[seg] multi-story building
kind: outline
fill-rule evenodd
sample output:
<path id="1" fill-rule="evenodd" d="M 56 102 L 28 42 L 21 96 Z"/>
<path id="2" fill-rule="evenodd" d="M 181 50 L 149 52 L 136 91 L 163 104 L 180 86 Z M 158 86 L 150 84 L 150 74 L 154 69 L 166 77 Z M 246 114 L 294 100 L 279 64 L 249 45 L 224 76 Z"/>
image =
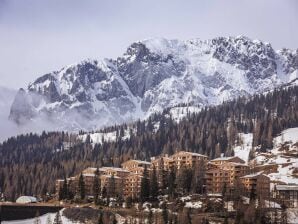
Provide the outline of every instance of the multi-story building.
<path id="1" fill-rule="evenodd" d="M 248 174 L 249 170 L 249 166 L 246 165 L 242 163 L 230 162 L 223 162 L 218 165 L 211 167 L 210 166 L 206 172 L 206 189 L 208 193 L 222 193 L 223 189 L 226 188 L 226 192 L 227 194 L 231 194 L 235 188 L 238 183 L 240 177 L 245 175 Z"/>
<path id="2" fill-rule="evenodd" d="M 175 162 L 173 158 L 168 156 L 169 155 L 164 155 L 166 156 L 156 158 L 152 158 L 151 161 L 151 166 L 153 169 L 153 165 L 154 166 L 156 170 L 163 170 L 167 171 L 173 169 L 175 164 Z"/>
<path id="3" fill-rule="evenodd" d="M 123 168 L 124 169 L 129 170 L 130 174 L 125 178 L 124 191 L 124 197 L 130 197 L 134 199 L 138 198 L 140 194 L 141 188 L 141 183 L 143 176 L 145 168 L 147 169 L 149 175 L 151 164 L 150 162 L 138 160 L 129 160 L 121 164 Z"/>
<path id="4" fill-rule="evenodd" d="M 141 183 L 143 176 L 139 174 L 132 173 L 128 175 L 125 180 L 124 191 L 124 196 L 125 198 L 130 197 L 133 199 L 137 199 L 139 197 L 141 189 Z"/>
<path id="5" fill-rule="evenodd" d="M 134 168 L 145 168 L 149 169 L 151 165 L 151 163 L 146 161 L 136 160 L 129 160 L 121 164 L 122 168 L 129 171 L 134 170 L 136 169 Z"/>
<path id="6" fill-rule="evenodd" d="M 173 162 L 176 169 L 178 170 L 182 168 L 182 167 L 189 168 L 193 168 L 201 162 L 204 164 L 206 164 L 208 160 L 208 157 L 204 155 L 197 153 L 188 152 L 184 151 L 180 151 L 174 154 L 170 157 L 174 162 Z"/>
<path id="7" fill-rule="evenodd" d="M 109 197 L 117 197 L 115 196 L 121 197 L 123 194 L 123 187 L 125 183 L 123 178 L 122 178 L 118 176 L 104 174 L 100 175 L 101 187 L 101 193 L 105 187 L 106 193 Z"/>
<path id="8" fill-rule="evenodd" d="M 217 166 L 222 165 L 226 163 L 230 163 L 232 162 L 236 163 L 240 163 L 244 164 L 245 162 L 245 161 L 236 156 L 232 157 L 221 157 L 214 159 L 209 162 L 209 164 Z"/>
<path id="9" fill-rule="evenodd" d="M 280 204 L 283 204 L 288 207 L 293 208 L 298 208 L 298 185 L 276 185 L 274 191 L 275 196 L 274 197 L 278 200 Z"/>
<path id="10" fill-rule="evenodd" d="M 269 198 L 270 196 L 270 178 L 262 173 L 263 172 L 258 172 L 260 173 L 256 173 L 247 175 L 240 177 L 240 179 L 242 187 L 242 194 L 243 194 L 249 197 L 253 194 L 256 196 L 261 196 L 264 198 Z"/>

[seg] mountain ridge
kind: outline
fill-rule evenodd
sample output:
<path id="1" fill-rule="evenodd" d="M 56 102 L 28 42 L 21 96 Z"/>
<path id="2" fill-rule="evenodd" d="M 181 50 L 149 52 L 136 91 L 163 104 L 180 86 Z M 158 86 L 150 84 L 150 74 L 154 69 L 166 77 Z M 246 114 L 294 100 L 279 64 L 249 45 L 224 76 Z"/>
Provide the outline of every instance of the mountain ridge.
<path id="1" fill-rule="evenodd" d="M 236 37 L 220 37 L 204 41 L 197 39 L 183 41 L 158 38 L 140 41 L 131 44 L 123 55 L 114 60 L 106 59 L 99 61 L 89 59 L 63 68 L 59 71 L 49 73 L 37 79 L 29 85 L 27 89 L 18 93 L 11 108 L 10 118 L 21 125 L 35 120 L 41 117 L 45 118 L 51 122 L 57 123 L 67 130 L 93 130 L 105 126 L 133 121 L 140 118 L 146 118 L 151 114 L 182 103 L 195 104 L 201 107 L 212 105 L 217 105 L 224 101 L 233 99 L 240 96 L 249 95 L 260 93 L 291 82 L 298 77 L 298 51 L 286 49 L 275 51 L 270 44 L 257 40 L 252 40 L 243 36 Z"/>

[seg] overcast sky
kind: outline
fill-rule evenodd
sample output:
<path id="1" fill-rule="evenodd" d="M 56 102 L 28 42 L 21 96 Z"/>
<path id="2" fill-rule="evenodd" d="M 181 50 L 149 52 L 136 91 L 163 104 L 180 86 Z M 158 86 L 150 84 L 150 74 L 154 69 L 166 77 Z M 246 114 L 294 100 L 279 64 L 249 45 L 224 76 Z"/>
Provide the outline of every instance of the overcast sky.
<path id="1" fill-rule="evenodd" d="M 276 50 L 283 47 L 292 48 L 298 48 L 298 0 L 250 0 L 244 1 L 236 0 L 232 1 L 210 0 L 203 1 L 195 0 L 105 0 L 22 0 L 0 0 L 0 85 L 15 88 L 24 87 L 35 78 L 53 70 L 57 70 L 66 65 L 88 58 L 100 59 L 106 57 L 116 57 L 122 54 L 130 43 L 137 40 L 155 37 L 186 39 L 197 38 L 206 39 L 218 36 L 234 36 L 240 34 L 270 42 Z"/>

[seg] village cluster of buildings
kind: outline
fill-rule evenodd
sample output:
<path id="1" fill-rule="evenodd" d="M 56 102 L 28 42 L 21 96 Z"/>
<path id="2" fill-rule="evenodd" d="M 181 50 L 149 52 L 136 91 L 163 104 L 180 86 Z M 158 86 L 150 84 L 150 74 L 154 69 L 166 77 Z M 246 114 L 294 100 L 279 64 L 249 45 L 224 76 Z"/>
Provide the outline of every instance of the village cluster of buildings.
<path id="1" fill-rule="evenodd" d="M 156 158 L 151 158 L 150 162 L 138 160 L 129 160 L 121 164 L 121 168 L 115 167 L 107 167 L 95 168 L 89 167 L 81 172 L 84 178 L 86 195 L 93 196 L 93 185 L 95 176 L 95 171 L 99 172 L 98 177 L 101 183 L 101 190 L 105 189 L 107 192 L 112 191 L 113 194 L 121 196 L 125 198 L 137 198 L 140 196 L 141 186 L 144 170 L 152 171 L 154 166 L 157 173 L 162 170 L 166 172 L 173 170 L 177 173 L 183 168 L 203 170 L 205 182 L 204 187 L 206 194 L 222 194 L 224 189 L 226 195 L 233 195 L 237 190 L 240 195 L 251 197 L 252 192 L 257 196 L 261 196 L 266 199 L 273 195 L 274 197 L 282 199 L 289 207 L 298 207 L 298 185 L 293 186 L 275 182 L 274 195 L 270 189 L 271 179 L 266 175 L 273 167 L 260 168 L 262 167 L 251 167 L 238 157 L 221 157 L 209 161 L 207 156 L 196 153 L 180 151 L 170 156 L 167 155 Z M 71 191 L 75 192 L 78 185 L 78 180 L 80 175 L 67 178 L 68 185 Z M 56 193 L 63 187 L 64 180 L 56 180 Z"/>

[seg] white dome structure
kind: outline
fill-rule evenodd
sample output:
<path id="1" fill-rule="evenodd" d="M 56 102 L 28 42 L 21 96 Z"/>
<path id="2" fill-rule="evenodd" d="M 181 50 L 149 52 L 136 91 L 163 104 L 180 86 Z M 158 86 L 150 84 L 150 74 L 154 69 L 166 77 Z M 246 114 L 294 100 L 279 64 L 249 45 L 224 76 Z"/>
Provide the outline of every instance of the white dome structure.
<path id="1" fill-rule="evenodd" d="M 16 203 L 26 204 L 31 203 L 36 203 L 37 201 L 38 200 L 34 197 L 30 196 L 23 196 L 19 197 L 16 201 Z"/>

